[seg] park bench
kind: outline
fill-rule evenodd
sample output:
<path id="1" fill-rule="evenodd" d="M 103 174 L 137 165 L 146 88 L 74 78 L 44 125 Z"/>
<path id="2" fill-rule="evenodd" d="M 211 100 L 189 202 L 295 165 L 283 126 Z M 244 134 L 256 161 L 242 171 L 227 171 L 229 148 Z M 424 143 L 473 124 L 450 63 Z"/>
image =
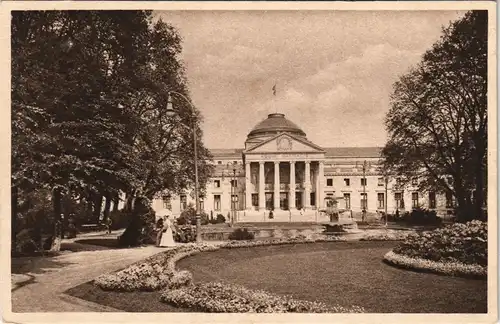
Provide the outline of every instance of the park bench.
<path id="1" fill-rule="evenodd" d="M 94 231 L 103 229 L 103 226 L 100 224 L 84 224 L 82 225 L 81 226 L 81 230 L 86 232 L 89 231 Z"/>

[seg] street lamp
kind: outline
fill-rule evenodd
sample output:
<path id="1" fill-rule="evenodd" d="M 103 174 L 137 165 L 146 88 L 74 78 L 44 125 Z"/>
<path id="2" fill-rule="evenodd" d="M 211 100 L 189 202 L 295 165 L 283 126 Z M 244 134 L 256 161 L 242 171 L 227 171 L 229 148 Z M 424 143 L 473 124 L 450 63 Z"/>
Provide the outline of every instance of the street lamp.
<path id="1" fill-rule="evenodd" d="M 385 184 L 385 219 L 385 226 L 387 229 L 388 223 L 388 208 L 387 204 L 388 200 L 388 176 L 389 175 L 385 174 L 385 180 L 384 178 Z"/>
<path id="2" fill-rule="evenodd" d="M 236 207 L 234 203 L 234 197 L 233 197 L 236 191 L 236 188 L 232 186 L 235 184 L 236 178 L 236 168 L 234 164 L 234 163 L 228 162 L 227 164 L 229 170 L 231 165 L 232 165 L 233 169 L 233 175 L 231 178 L 230 184 L 231 192 L 230 204 L 231 212 L 231 226 L 235 225 L 234 224 L 234 220 L 236 212 Z"/>
<path id="3" fill-rule="evenodd" d="M 166 112 L 168 116 L 174 116 L 178 113 L 174 108 L 171 98 L 171 94 L 175 94 L 185 100 L 188 104 L 191 110 L 192 127 L 194 146 L 194 155 L 195 177 L 195 201 L 196 233 L 196 242 L 201 242 L 201 217 L 199 211 L 199 201 L 198 166 L 197 141 L 197 136 L 195 120 L 195 109 L 190 100 L 186 97 L 180 93 L 173 91 L 168 91 L 167 107 Z"/>
<path id="4" fill-rule="evenodd" d="M 366 176 L 365 178 L 366 170 L 366 159 L 363 163 L 363 195 L 362 218 L 363 223 L 366 219 L 367 198 L 366 195 Z"/>

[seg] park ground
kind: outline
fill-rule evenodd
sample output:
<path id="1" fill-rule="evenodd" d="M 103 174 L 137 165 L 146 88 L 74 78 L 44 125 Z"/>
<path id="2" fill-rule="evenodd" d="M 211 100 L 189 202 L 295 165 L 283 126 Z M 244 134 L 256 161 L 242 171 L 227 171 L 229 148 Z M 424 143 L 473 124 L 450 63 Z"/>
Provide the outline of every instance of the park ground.
<path id="1" fill-rule="evenodd" d="M 395 246 L 397 242 L 337 242 L 233 249 L 202 253 L 180 261 L 178 267 L 192 272 L 196 282 L 220 281 L 242 285 L 252 289 L 261 289 L 280 294 L 290 294 L 299 299 L 320 301 L 331 304 L 363 306 L 367 312 L 382 313 L 486 313 L 486 281 L 442 276 L 399 269 L 389 266 L 382 261 L 383 255 Z M 13 312 L 108 312 L 117 311 L 140 312 L 185 312 L 190 310 L 176 308 L 158 301 L 160 292 L 138 292 L 128 293 L 104 292 L 89 282 L 101 274 L 123 268 L 132 263 L 165 250 L 153 246 L 137 248 L 118 249 L 107 246 L 106 242 L 113 241 L 118 232 L 109 235 L 102 233 L 88 235 L 72 240 L 65 240 L 63 247 L 74 250 L 54 257 L 14 258 L 12 266 L 13 277 L 12 298 Z M 81 244 L 82 240 L 94 244 Z"/>

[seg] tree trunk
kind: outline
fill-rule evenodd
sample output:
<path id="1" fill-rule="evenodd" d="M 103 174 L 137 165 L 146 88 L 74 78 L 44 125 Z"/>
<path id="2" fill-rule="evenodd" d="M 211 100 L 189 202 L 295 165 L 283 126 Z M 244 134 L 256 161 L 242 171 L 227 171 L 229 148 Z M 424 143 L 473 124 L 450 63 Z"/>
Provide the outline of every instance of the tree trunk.
<path id="1" fill-rule="evenodd" d="M 17 230 L 17 219 L 18 197 L 18 187 L 16 186 L 12 186 L 11 189 L 11 251 L 15 251 L 17 244 L 16 238 Z"/>
<path id="2" fill-rule="evenodd" d="M 125 210 L 130 212 L 131 210 L 132 212 L 133 204 L 133 193 L 128 193 L 126 194 L 125 203 Z"/>
<path id="3" fill-rule="evenodd" d="M 110 212 L 112 199 L 111 201 L 111 196 L 110 194 L 106 194 L 105 198 L 105 202 L 104 213 L 103 219 L 104 223 L 108 219 Z"/>
<path id="4" fill-rule="evenodd" d="M 100 195 L 97 195 L 95 200 L 94 201 L 93 219 L 94 219 L 96 223 L 99 223 L 100 221 L 100 215 L 102 208 L 103 195 L 99 194 Z"/>
<path id="5" fill-rule="evenodd" d="M 61 210 L 62 212 L 61 196 L 62 196 L 60 187 L 53 188 L 53 201 L 54 223 L 54 232 L 53 239 L 50 250 L 53 251 L 60 251 L 62 237 L 61 222 Z"/>
<path id="6" fill-rule="evenodd" d="M 90 191 L 86 199 L 86 218 L 85 223 L 90 222 L 93 214 L 93 204 L 94 196 Z"/>
<path id="7" fill-rule="evenodd" d="M 118 211 L 119 199 L 119 194 L 117 194 L 114 196 L 113 203 L 113 207 L 112 211 L 114 212 Z"/>
<path id="8" fill-rule="evenodd" d="M 485 202 L 486 194 L 485 177 L 486 171 L 484 166 L 482 162 L 482 157 L 479 157 L 476 168 L 476 183 L 475 198 L 473 202 L 474 210 L 475 214 L 475 219 L 486 220 L 486 214 L 483 208 Z"/>

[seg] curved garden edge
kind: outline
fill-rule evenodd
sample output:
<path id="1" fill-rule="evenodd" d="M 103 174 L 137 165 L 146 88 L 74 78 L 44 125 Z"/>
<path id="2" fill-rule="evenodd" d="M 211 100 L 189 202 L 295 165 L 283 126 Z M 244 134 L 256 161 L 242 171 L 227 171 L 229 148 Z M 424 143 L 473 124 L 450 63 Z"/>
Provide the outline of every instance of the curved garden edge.
<path id="1" fill-rule="evenodd" d="M 198 244 L 177 247 L 144 260 L 118 272 L 102 275 L 94 280 L 94 284 L 104 290 L 125 291 L 145 291 L 164 290 L 160 300 L 178 306 L 198 309 L 207 312 L 321 312 L 344 313 L 364 313 L 364 308 L 354 305 L 346 307 L 335 305 L 330 307 L 322 303 L 299 300 L 286 296 L 277 295 L 269 292 L 255 291 L 238 286 L 219 283 L 197 284 L 193 283 L 191 272 L 184 270 L 180 271 L 176 269 L 176 263 L 182 259 L 201 252 L 215 251 L 224 248 L 238 248 L 264 246 L 324 242 L 342 242 L 346 240 L 337 237 L 317 238 L 299 238 L 276 239 L 263 241 L 233 241 L 216 245 Z M 220 303 L 213 302 L 213 295 L 220 295 Z M 235 304 L 233 308 L 228 308 L 224 303 Z M 211 296 L 212 303 L 206 299 L 207 294 Z M 246 300 L 242 304 L 241 300 Z"/>
<path id="2" fill-rule="evenodd" d="M 433 273 L 441 275 L 462 277 L 466 278 L 483 279 L 487 279 L 487 267 L 475 264 L 467 264 L 459 262 L 441 262 L 420 258 L 415 258 L 390 251 L 384 255 L 384 262 L 391 265 L 399 268 L 408 269 L 416 271 Z"/>

